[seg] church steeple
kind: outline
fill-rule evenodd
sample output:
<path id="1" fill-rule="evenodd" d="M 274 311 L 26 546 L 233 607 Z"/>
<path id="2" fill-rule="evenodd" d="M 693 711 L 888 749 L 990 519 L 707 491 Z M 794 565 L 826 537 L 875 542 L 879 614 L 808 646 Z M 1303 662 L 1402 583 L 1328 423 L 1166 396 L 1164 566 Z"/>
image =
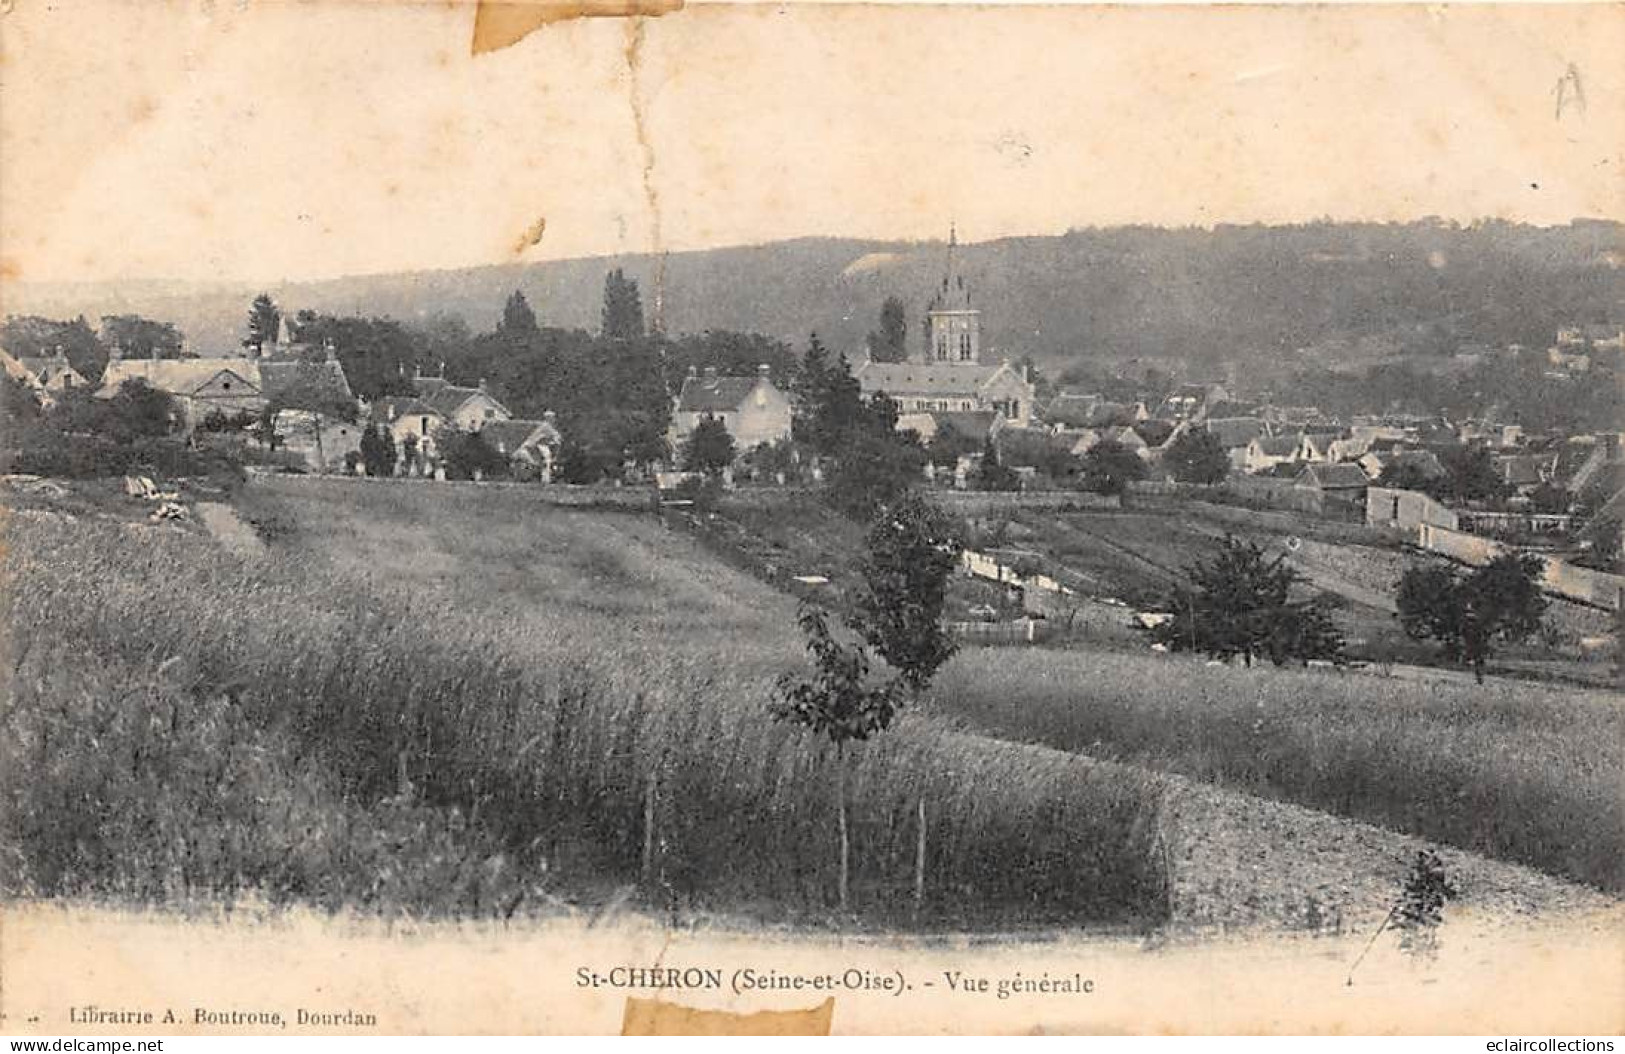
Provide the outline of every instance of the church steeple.
<path id="1" fill-rule="evenodd" d="M 936 364 L 978 365 L 980 360 L 979 311 L 972 306 L 970 289 L 957 267 L 957 224 L 951 223 L 943 277 L 928 306 L 926 331 L 927 339 L 925 362 Z"/>

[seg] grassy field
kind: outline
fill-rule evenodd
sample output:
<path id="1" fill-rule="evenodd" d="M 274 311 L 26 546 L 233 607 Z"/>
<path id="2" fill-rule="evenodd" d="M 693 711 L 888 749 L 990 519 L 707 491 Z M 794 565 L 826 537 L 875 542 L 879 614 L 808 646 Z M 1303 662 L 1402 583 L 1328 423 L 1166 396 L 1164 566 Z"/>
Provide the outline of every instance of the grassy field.
<path id="1" fill-rule="evenodd" d="M 9 895 L 107 896 L 140 902 L 255 894 L 328 906 L 460 915 L 544 911 L 563 902 L 623 897 L 680 914 L 715 911 L 821 924 L 832 920 L 835 850 L 830 753 L 811 737 L 767 717 L 772 675 L 801 660 L 791 600 L 730 569 L 652 517 L 555 508 L 517 490 L 303 480 L 251 485 L 239 507 L 268 546 L 266 556 L 240 555 L 186 533 L 93 521 L 16 517 L 7 528 L 12 687 L 0 717 L 0 876 Z M 1166 918 L 1168 882 L 1157 830 L 1162 788 L 1156 776 L 1047 748 L 1004 743 L 911 714 L 900 727 L 851 753 L 853 909 L 865 921 L 963 928 L 1033 924 L 1147 925 Z M 925 908 L 913 917 L 914 857 L 924 801 L 928 852 Z"/>
<path id="2" fill-rule="evenodd" d="M 1376 677 L 1275 669 L 1211 666 L 1180 656 L 1032 650 L 1011 664 L 984 652 L 962 654 L 946 669 L 933 698 L 933 709 L 993 735 L 1147 765 L 1403 831 L 1617 892 L 1625 887 L 1625 700 L 1617 693 L 1591 692 L 1502 681 L 1481 686 L 1413 683 Z"/>

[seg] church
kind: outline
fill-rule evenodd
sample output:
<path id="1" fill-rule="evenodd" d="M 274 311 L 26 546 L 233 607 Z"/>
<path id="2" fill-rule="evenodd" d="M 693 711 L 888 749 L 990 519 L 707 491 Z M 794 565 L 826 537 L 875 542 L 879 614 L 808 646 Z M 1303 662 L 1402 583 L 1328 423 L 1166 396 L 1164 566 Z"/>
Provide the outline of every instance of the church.
<path id="1" fill-rule="evenodd" d="M 1004 419 L 1005 424 L 1026 428 L 1031 419 L 1035 391 L 1023 368 L 1014 367 L 1004 358 L 995 364 L 985 361 L 979 310 L 973 306 L 970 288 L 956 268 L 957 236 L 951 230 L 944 275 L 929 304 L 926 317 L 924 348 L 916 359 L 898 363 L 870 362 L 867 351 L 855 374 L 866 396 L 883 392 L 899 404 L 901 416 L 939 413 L 990 412 Z"/>

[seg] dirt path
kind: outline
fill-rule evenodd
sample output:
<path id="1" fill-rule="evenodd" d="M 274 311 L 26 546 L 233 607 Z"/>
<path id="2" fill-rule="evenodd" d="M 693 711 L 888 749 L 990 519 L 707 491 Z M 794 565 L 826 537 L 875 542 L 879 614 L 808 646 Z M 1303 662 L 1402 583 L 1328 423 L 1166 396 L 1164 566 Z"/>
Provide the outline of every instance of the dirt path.
<path id="1" fill-rule="evenodd" d="M 215 540 L 223 546 L 242 555 L 255 556 L 263 554 L 265 550 L 264 543 L 254 531 L 239 518 L 235 510 L 229 505 L 213 502 L 197 502 L 194 507 L 197 517 Z"/>
<path id="2" fill-rule="evenodd" d="M 1176 928 L 1207 929 L 1281 928 L 1331 934 L 1370 931 L 1389 910 L 1418 848 L 1434 848 L 1443 858 L 1450 881 L 1460 889 L 1460 896 L 1447 907 L 1447 917 L 1461 911 L 1495 924 L 1555 919 L 1622 908 L 1620 899 L 1529 869 L 1348 819 L 1170 775 L 1172 787 L 1167 825 L 1173 871 Z"/>

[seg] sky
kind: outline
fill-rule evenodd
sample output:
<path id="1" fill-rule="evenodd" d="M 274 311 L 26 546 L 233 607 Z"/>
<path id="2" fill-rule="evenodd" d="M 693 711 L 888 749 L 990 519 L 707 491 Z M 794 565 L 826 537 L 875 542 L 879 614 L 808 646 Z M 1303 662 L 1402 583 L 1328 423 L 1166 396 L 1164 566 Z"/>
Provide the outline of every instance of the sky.
<path id="1" fill-rule="evenodd" d="M 659 18 L 555 22 L 505 50 L 472 56 L 470 3 L 17 0 L 0 26 L 0 280 L 13 281 L 225 280 L 270 282 L 664 249 L 674 251 L 814 235 L 939 239 L 952 221 L 966 241 L 1087 226 L 1499 217 L 1542 224 L 1625 213 L 1625 6 L 1286 8 L 701 5 Z"/>

